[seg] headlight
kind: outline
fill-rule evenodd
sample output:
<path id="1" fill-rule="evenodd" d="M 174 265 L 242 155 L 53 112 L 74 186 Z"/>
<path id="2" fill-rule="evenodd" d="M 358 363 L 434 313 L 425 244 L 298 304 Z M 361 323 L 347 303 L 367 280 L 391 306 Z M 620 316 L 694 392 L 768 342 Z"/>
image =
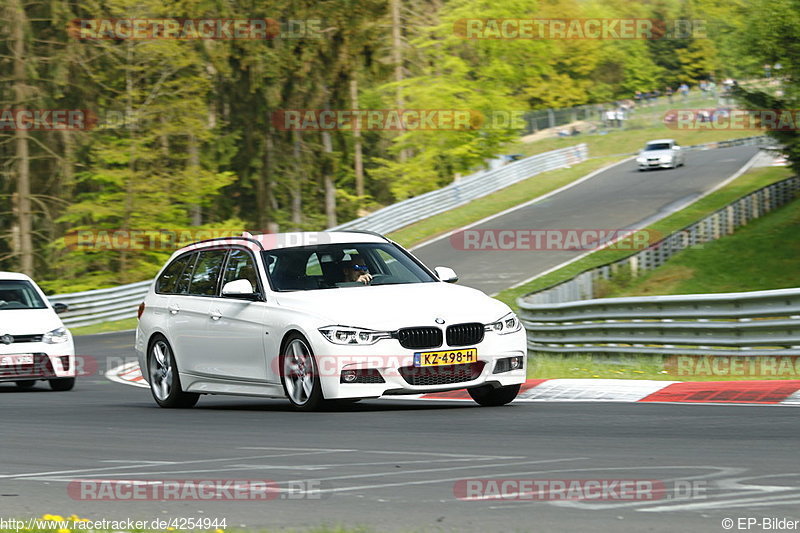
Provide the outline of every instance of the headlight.
<path id="1" fill-rule="evenodd" d="M 370 330 L 366 329 L 342 326 L 328 326 L 319 329 L 320 333 L 329 341 L 336 344 L 347 345 L 371 345 L 382 339 L 391 338 L 391 332 Z"/>
<path id="2" fill-rule="evenodd" d="M 517 316 L 513 312 L 506 315 L 499 320 L 485 325 L 485 332 L 494 332 L 500 334 L 508 334 L 521 330 L 521 324 Z"/>
<path id="3" fill-rule="evenodd" d="M 640 156 L 636 158 L 636 160 L 638 163 L 642 163 L 646 162 L 646 158 L 642 156 Z"/>
<path id="4" fill-rule="evenodd" d="M 56 344 L 66 342 L 69 340 L 69 335 L 67 329 L 64 327 L 60 327 L 44 334 L 42 338 L 42 342 L 50 344 Z"/>

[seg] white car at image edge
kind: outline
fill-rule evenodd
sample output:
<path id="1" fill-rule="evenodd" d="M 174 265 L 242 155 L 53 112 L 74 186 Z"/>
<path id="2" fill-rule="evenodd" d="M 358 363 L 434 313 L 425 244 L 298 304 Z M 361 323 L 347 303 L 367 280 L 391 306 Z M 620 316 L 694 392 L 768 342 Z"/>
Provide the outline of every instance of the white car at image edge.
<path id="1" fill-rule="evenodd" d="M 163 407 L 192 407 L 203 393 L 287 398 L 295 409 L 312 410 L 332 401 L 343 403 L 383 396 L 426 393 L 466 388 L 475 402 L 487 406 L 507 404 L 514 399 L 526 377 L 526 333 L 509 306 L 474 289 L 454 285 L 458 277 L 447 267 L 428 268 L 402 247 L 377 233 L 354 231 L 252 235 L 203 241 L 176 251 L 158 275 L 140 308 L 135 347 L 143 374 L 157 403 Z"/>
<path id="2" fill-rule="evenodd" d="M 68 310 L 64 303 L 51 305 L 43 292 L 31 278 L 21 273 L 0 272 L 0 382 L 12 382 L 22 389 L 30 389 L 39 380 L 47 380 L 54 391 L 66 391 L 74 388 L 76 372 L 76 361 L 72 335 L 56 314 Z"/>

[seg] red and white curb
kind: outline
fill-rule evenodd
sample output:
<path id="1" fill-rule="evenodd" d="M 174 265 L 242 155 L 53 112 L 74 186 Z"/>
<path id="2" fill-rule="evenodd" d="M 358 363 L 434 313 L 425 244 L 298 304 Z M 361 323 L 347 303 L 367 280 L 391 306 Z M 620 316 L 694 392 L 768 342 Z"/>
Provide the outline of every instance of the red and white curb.
<path id="1" fill-rule="evenodd" d="M 716 404 L 747 404 L 800 406 L 800 380 L 723 381 L 711 382 L 694 382 L 606 379 L 541 379 L 525 381 L 516 402 L 642 402 Z M 148 388 L 137 363 L 133 362 L 110 369 L 105 375 L 110 381 L 139 387 Z M 472 400 L 465 389 L 455 391 L 398 397 L 404 399 L 433 400 Z"/>

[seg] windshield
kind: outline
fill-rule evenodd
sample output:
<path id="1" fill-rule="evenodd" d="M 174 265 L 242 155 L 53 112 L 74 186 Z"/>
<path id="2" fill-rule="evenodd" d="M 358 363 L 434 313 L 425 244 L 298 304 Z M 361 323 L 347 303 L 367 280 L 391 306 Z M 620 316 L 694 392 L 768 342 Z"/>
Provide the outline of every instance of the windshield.
<path id="1" fill-rule="evenodd" d="M 668 143 L 654 143 L 650 144 L 646 144 L 645 151 L 667 150 L 671 150 L 671 145 Z"/>
<path id="2" fill-rule="evenodd" d="M 0 311 L 5 310 L 32 309 L 42 309 L 47 308 L 47 306 L 31 283 L 24 280 L 0 280 Z"/>
<path id="3" fill-rule="evenodd" d="M 272 287 L 277 291 L 291 291 L 417 283 L 437 281 L 404 251 L 390 243 L 357 243 L 353 244 L 321 245 L 282 249 L 263 252 Z"/>

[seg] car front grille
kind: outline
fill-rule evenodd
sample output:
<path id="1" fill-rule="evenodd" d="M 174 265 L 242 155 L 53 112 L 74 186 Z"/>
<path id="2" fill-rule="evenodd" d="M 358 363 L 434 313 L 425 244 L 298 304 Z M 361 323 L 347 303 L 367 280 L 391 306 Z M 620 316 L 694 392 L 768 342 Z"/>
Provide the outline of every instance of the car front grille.
<path id="1" fill-rule="evenodd" d="M 448 346 L 464 346 L 477 344 L 481 342 L 484 336 L 484 325 L 479 323 L 466 323 L 462 324 L 449 325 L 446 331 L 446 338 Z"/>
<path id="2" fill-rule="evenodd" d="M 405 348 L 414 349 L 436 348 L 442 345 L 443 340 L 442 329 L 435 327 L 416 327 L 412 328 L 405 328 L 398 330 L 396 336 L 401 345 Z"/>
<path id="3" fill-rule="evenodd" d="M 409 385 L 416 386 L 422 386 L 439 385 L 459 383 L 471 381 L 479 377 L 485 364 L 482 360 L 474 363 L 454 365 L 448 365 L 429 367 L 403 367 L 399 369 L 400 374 Z"/>
<path id="4" fill-rule="evenodd" d="M 10 335 L 14 338 L 12 343 L 21 343 L 42 342 L 43 334 L 25 334 L 23 335 Z"/>

